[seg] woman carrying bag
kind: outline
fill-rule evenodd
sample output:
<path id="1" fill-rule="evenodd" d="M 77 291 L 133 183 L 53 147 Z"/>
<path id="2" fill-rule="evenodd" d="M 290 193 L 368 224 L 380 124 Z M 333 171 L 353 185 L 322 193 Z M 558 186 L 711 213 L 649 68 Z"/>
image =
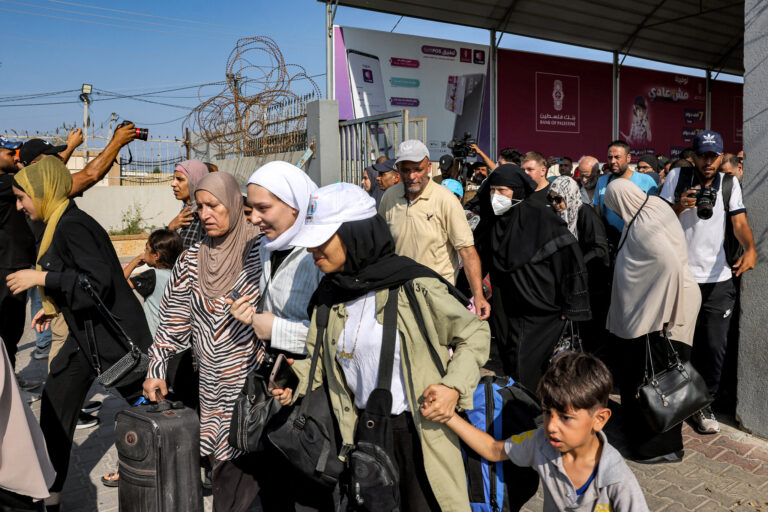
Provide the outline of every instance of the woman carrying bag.
<path id="1" fill-rule="evenodd" d="M 620 215 L 626 226 L 620 242 L 615 266 L 611 301 L 606 328 L 621 339 L 617 349 L 622 355 L 618 383 L 621 390 L 621 406 L 625 419 L 623 423 L 633 456 L 637 461 L 646 463 L 679 462 L 683 456 L 681 423 L 662 433 L 656 433 L 646 420 L 636 395 L 644 380 L 647 356 L 646 351 L 650 346 L 650 361 L 657 370 L 667 368 L 669 346 L 659 333 L 665 331 L 682 362 L 689 360 L 694 329 L 701 301 L 700 291 L 689 268 L 686 242 L 682 228 L 675 214 L 666 202 L 655 196 L 649 196 L 628 180 L 614 180 L 608 186 L 605 198 L 605 206 Z"/>
<path id="2" fill-rule="evenodd" d="M 304 223 L 311 194 L 317 190 L 316 184 L 299 168 L 287 162 L 274 161 L 264 165 L 252 174 L 247 185 L 247 204 L 252 210 L 247 220 L 264 234 L 258 247 L 263 269 L 259 283 L 260 311 L 253 307 L 245 296 L 232 303 L 231 314 L 253 330 L 254 335 L 267 343 L 272 357 L 282 354 L 295 359 L 303 359 L 306 355 L 306 339 L 310 324 L 308 309 L 309 302 L 322 276 L 322 272 L 315 266 L 311 255 L 302 247 L 294 247 L 292 241 Z M 261 506 L 266 510 L 291 510 L 298 504 L 301 510 L 333 510 L 331 495 L 302 479 L 280 454 L 268 450 L 261 453 L 259 481 Z M 259 373 L 269 375 L 270 369 L 263 371 L 260 367 Z"/>
<path id="3" fill-rule="evenodd" d="M 143 309 L 123 276 L 122 267 L 106 232 L 94 219 L 79 209 L 68 197 L 73 182 L 70 172 L 58 157 L 49 156 L 17 173 L 14 178 L 14 193 L 17 198 L 17 207 L 34 220 L 42 220 L 46 225 L 37 261 L 37 269 L 22 270 L 8 276 L 8 286 L 15 294 L 38 285 L 43 301 L 43 309 L 33 318 L 33 326 L 40 330 L 48 329 L 51 316 L 61 311 L 69 328 L 69 335 L 61 350 L 51 362 L 50 370 L 42 396 L 40 421 L 51 460 L 57 475 L 50 489 L 49 510 L 57 510 L 60 492 L 66 478 L 74 432 L 80 408 L 97 373 L 96 368 L 107 370 L 128 353 L 128 344 L 123 335 L 111 326 L 80 280 L 85 278 L 108 312 L 118 319 L 119 326 L 144 353 L 152 342 Z M 141 378 L 116 388 L 129 402 L 138 399 L 141 389 Z"/>
<path id="4" fill-rule="evenodd" d="M 394 243 L 383 219 L 376 214 L 375 200 L 357 186 L 338 183 L 320 189 L 313 195 L 302 231 L 292 240 L 293 246 L 308 246 L 316 264 L 325 274 L 314 301 L 313 321 L 307 339 L 308 352 L 320 351 L 310 388 L 317 389 L 325 380 L 332 412 L 339 426 L 342 444 L 348 446 L 360 441 L 361 431 L 375 422 L 357 420 L 370 417 L 369 400 L 384 389 L 390 397 L 388 421 L 392 434 L 382 442 L 392 451 L 385 450 L 397 472 L 400 511 L 465 511 L 469 509 L 466 480 L 458 438 L 438 422 L 450 415 L 456 407 L 471 408 L 473 394 L 479 378 L 479 367 L 487 360 L 490 334 L 487 324 L 472 313 L 453 295 L 456 291 L 429 269 L 394 253 Z M 310 381 L 311 358 L 293 362 L 292 370 L 299 376 L 298 393 L 303 395 Z M 388 345 L 393 362 L 388 389 L 380 387 L 380 356 Z M 284 405 L 291 401 L 294 390 L 286 388 L 273 391 Z M 318 329 L 319 310 L 329 311 L 327 327 Z M 382 323 L 391 325 L 393 332 L 385 330 Z M 385 343 L 389 338 L 395 347 Z M 347 497 L 354 500 L 354 491 Z"/>
<path id="5" fill-rule="evenodd" d="M 261 275 L 261 263 L 258 250 L 259 231 L 247 222 L 242 212 L 242 197 L 239 185 L 233 176 L 225 173 L 211 173 L 200 181 L 195 188 L 195 197 L 201 221 L 208 235 L 181 254 L 174 266 L 160 306 L 160 325 L 150 350 L 150 365 L 144 385 L 145 395 L 151 401 L 159 401 L 168 392 L 166 378 L 168 362 L 175 353 L 192 346 L 199 364 L 200 416 L 200 455 L 211 457 L 214 511 L 245 511 L 255 498 L 258 490 L 249 457 L 229 444 L 228 438 L 234 402 L 248 374 L 263 359 L 263 352 L 254 341 L 252 329 L 236 320 L 230 313 L 230 307 L 226 299 L 234 292 L 255 303 L 258 293 L 258 282 Z"/>

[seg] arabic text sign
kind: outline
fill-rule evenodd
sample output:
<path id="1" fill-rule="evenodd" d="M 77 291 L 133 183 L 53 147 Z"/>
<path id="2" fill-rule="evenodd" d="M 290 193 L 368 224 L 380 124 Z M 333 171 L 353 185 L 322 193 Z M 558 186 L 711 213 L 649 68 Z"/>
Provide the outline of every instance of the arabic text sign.
<path id="1" fill-rule="evenodd" d="M 541 132 L 579 133 L 580 87 L 580 80 L 579 76 L 536 72 L 536 111 L 535 130 Z"/>

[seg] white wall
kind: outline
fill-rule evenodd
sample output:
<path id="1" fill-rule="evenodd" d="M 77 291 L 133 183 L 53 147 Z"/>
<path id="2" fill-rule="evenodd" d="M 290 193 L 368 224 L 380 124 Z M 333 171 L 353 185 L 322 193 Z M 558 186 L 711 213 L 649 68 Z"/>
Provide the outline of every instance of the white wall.
<path id="1" fill-rule="evenodd" d="M 143 217 L 147 226 L 163 227 L 167 225 L 181 209 L 182 203 L 175 198 L 169 185 L 163 186 L 123 186 L 93 187 L 86 191 L 82 197 L 76 199 L 76 203 L 80 208 L 93 217 L 107 230 L 117 230 L 123 228 L 122 217 L 124 212 L 131 210 L 136 205 L 143 209 Z"/>

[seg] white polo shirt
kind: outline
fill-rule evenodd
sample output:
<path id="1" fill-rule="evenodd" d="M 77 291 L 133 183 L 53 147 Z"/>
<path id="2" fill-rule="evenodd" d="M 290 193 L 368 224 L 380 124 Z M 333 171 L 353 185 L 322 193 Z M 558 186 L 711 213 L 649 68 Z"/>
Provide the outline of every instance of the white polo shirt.
<path id="1" fill-rule="evenodd" d="M 711 186 L 718 191 L 716 203 L 713 208 L 713 216 L 706 220 L 698 218 L 695 208 L 686 209 L 678 217 L 684 231 L 688 248 L 688 254 L 689 266 L 696 281 L 700 284 L 722 282 L 731 279 L 733 275 L 731 268 L 727 263 L 723 245 L 725 236 L 726 219 L 721 190 L 721 184 L 726 175 L 718 173 Z M 680 174 L 680 168 L 675 168 L 670 171 L 664 183 L 660 196 L 673 205 L 675 192 Z M 738 180 L 734 179 L 729 206 L 729 216 L 747 212 L 743 203 L 742 191 Z M 686 186 L 685 190 L 700 184 L 694 174 L 693 183 Z M 726 177 L 731 180 L 731 175 Z"/>

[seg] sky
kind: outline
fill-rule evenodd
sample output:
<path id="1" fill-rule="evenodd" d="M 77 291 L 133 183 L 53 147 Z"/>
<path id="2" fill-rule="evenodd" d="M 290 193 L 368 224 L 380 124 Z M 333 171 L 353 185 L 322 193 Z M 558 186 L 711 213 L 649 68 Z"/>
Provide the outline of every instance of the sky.
<path id="1" fill-rule="evenodd" d="M 15 132 L 50 133 L 65 126 L 82 125 L 83 105 L 78 98 L 83 82 L 94 86 L 89 112 L 93 124 L 108 126 L 112 113 L 148 128 L 153 137 L 182 137 L 182 119 L 198 102 L 199 93 L 204 98 L 221 91 L 222 85 L 200 88 L 201 84 L 225 81 L 226 60 L 239 38 L 259 35 L 274 38 L 288 64 L 300 64 L 325 94 L 325 4 L 314 0 L 217 0 L 172 0 L 124 2 L 84 0 L 0 0 L 3 43 L 0 52 L 0 134 Z M 488 44 L 488 31 L 348 8 L 338 7 L 334 24 L 372 29 L 477 43 Z M 610 53 L 505 34 L 500 46 L 505 48 L 608 62 L 613 58 Z M 703 76 L 705 72 L 627 57 L 625 66 L 650 66 L 654 69 Z M 312 90 L 305 81 L 297 86 L 300 93 Z M 719 79 L 740 81 L 739 78 L 721 75 Z"/>

